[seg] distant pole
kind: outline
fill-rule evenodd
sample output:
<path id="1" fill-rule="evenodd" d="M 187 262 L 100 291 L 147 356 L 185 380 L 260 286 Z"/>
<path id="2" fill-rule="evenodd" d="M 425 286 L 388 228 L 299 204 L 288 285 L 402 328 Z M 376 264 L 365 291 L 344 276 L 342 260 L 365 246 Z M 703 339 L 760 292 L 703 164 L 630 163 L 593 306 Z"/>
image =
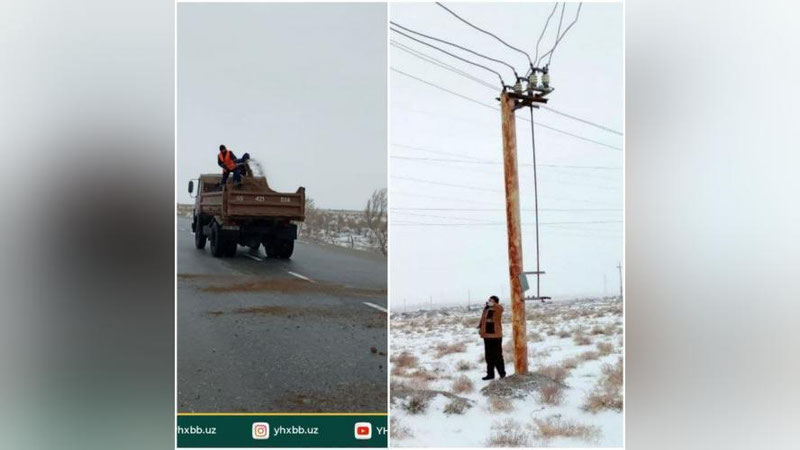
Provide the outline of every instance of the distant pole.
<path id="1" fill-rule="evenodd" d="M 520 276 L 523 272 L 520 209 L 519 186 L 515 116 L 516 102 L 504 91 L 500 97 L 501 109 L 505 192 L 506 220 L 507 225 L 510 292 L 510 300 L 512 312 L 513 338 L 515 361 L 515 373 L 520 374 L 528 374 L 528 359 L 525 306 L 523 298 L 523 291 Z"/>
<path id="2" fill-rule="evenodd" d="M 608 296 L 607 285 L 607 276 L 605 273 L 603 276 L 603 282 L 604 286 L 603 293 L 603 297 L 607 297 Z"/>
<path id="3" fill-rule="evenodd" d="M 468 290 L 468 306 L 467 310 L 469 311 L 471 307 L 471 292 L 472 291 Z"/>
<path id="4" fill-rule="evenodd" d="M 622 270 L 621 262 L 619 262 L 617 267 L 619 272 L 620 284 L 620 293 L 619 295 L 621 302 L 623 298 L 623 280 L 622 273 L 621 268 Z"/>

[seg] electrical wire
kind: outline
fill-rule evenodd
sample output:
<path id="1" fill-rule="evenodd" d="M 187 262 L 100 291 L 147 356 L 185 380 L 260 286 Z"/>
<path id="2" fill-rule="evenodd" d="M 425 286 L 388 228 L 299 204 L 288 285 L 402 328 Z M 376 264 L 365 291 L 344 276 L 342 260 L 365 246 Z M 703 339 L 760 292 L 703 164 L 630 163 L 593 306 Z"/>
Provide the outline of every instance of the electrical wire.
<path id="1" fill-rule="evenodd" d="M 390 158 L 395 159 L 440 162 L 446 162 L 472 164 L 500 165 L 504 163 L 497 161 L 473 160 L 445 159 L 446 158 L 429 158 L 391 155 Z M 538 167 L 560 168 L 577 169 L 608 170 L 622 170 L 618 167 L 606 166 L 582 166 L 570 165 L 548 164 L 537 164 Z M 533 164 L 527 163 L 520 163 L 519 166 L 530 166 Z M 449 155 L 457 155 L 453 153 L 437 152 Z M 391 144 L 395 146 L 403 147 L 399 144 Z M 418 148 L 416 148 L 421 151 L 428 151 Z"/>
<path id="2" fill-rule="evenodd" d="M 506 46 L 516 51 L 525 55 L 531 65 L 533 64 L 530 57 L 528 53 L 520 49 L 509 44 L 500 38 L 496 35 L 481 28 L 473 24 L 460 16 L 450 9 L 445 6 L 440 2 L 436 2 L 436 4 L 447 11 L 452 15 L 464 23 L 473 28 L 494 38 Z"/>
<path id="3" fill-rule="evenodd" d="M 578 6 L 575 18 L 568 26 L 560 36 L 558 36 L 554 45 L 552 49 L 540 57 L 540 60 L 549 55 L 548 62 L 548 67 L 552 58 L 552 55 L 558 45 L 563 38 L 571 28 L 577 21 L 582 7 L 582 1 Z"/>
<path id="4" fill-rule="evenodd" d="M 472 61 L 465 59 L 431 44 L 428 43 L 415 38 L 394 28 L 389 28 L 394 32 L 399 34 L 407 38 L 437 50 L 450 56 L 465 62 L 484 69 L 493 73 L 499 77 L 502 87 L 505 87 L 506 85 L 500 73 L 490 68 Z"/>
<path id="5" fill-rule="evenodd" d="M 491 90 L 496 92 L 496 86 L 486 81 L 471 75 L 463 71 L 426 54 L 413 49 L 398 42 L 391 39 L 391 44 L 392 46 L 420 59 L 450 71 L 471 80 L 484 86 Z"/>
<path id="6" fill-rule="evenodd" d="M 479 53 L 467 48 L 451 42 L 425 34 L 411 29 L 390 20 L 390 24 L 416 35 L 458 48 L 459 49 L 485 59 L 491 61 L 504 65 L 510 69 L 511 69 L 514 74 L 515 79 L 519 77 L 514 67 L 503 60 L 496 59 Z"/>
<path id="7" fill-rule="evenodd" d="M 505 208 L 431 208 L 427 207 L 421 208 L 398 207 L 396 208 L 391 208 L 390 211 L 447 211 L 470 212 L 488 212 L 497 211 L 495 212 L 505 211 Z M 540 208 L 539 211 L 554 212 L 619 212 L 624 211 L 620 208 Z M 521 208 L 521 211 L 534 211 L 530 208 Z"/>
<path id="8" fill-rule="evenodd" d="M 535 51 L 535 56 L 534 60 L 538 61 L 539 47 L 541 41 L 548 27 L 550 21 L 556 10 L 558 6 L 558 1 L 554 5 L 553 9 L 548 17 L 540 35 L 537 41 Z M 533 69 L 531 67 L 531 72 Z"/>
<path id="9" fill-rule="evenodd" d="M 463 95 L 423 79 L 391 67 L 391 70 L 418 81 L 466 100 L 496 111 L 500 111 L 500 109 Z M 591 139 L 547 125 L 537 122 L 537 125 L 550 130 L 573 137 L 577 139 L 593 143 L 602 146 L 617 150 L 622 152 L 622 148 Z M 520 120 L 526 121 L 530 120 L 524 117 L 520 117 Z"/>
<path id="10" fill-rule="evenodd" d="M 404 51 L 422 60 L 438 66 L 478 83 L 496 93 L 496 86 L 445 63 L 437 59 L 392 40 L 392 46 Z M 615 134 L 622 136 L 623 133 L 608 127 L 555 109 L 549 106 L 543 104 L 539 107 L 554 113 Z"/>

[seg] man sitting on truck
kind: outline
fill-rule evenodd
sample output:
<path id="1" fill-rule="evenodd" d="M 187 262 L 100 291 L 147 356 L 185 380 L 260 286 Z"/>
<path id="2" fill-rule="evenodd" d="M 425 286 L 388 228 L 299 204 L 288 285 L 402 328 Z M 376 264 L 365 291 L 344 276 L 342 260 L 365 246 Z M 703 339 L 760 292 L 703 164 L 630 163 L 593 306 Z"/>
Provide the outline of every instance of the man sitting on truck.
<path id="1" fill-rule="evenodd" d="M 223 170 L 221 184 L 223 188 L 225 187 L 230 173 L 233 172 L 234 181 L 237 185 L 237 186 L 241 184 L 241 178 L 244 170 L 243 165 L 249 158 L 249 154 L 245 153 L 241 159 L 237 159 L 233 152 L 227 149 L 225 145 L 219 145 L 218 164 Z"/>

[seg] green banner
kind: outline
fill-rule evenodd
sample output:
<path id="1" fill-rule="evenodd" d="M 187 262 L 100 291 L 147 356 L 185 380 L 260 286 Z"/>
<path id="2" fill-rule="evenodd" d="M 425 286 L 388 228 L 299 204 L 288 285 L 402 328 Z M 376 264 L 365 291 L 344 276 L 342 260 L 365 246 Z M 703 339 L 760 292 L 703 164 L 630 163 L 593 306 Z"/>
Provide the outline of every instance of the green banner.
<path id="1" fill-rule="evenodd" d="M 387 415 L 313 414 L 292 415 L 208 414 L 178 414 L 177 447 L 358 447 L 387 447 Z"/>

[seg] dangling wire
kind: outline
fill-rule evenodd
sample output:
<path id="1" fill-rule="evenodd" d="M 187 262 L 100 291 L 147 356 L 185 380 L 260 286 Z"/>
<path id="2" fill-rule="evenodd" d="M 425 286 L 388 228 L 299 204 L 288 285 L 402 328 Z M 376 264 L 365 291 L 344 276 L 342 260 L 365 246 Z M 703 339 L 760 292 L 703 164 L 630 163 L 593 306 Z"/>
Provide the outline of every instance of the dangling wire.
<path id="1" fill-rule="evenodd" d="M 537 284 L 536 297 L 541 299 L 540 290 L 540 267 L 539 244 L 539 228 L 538 205 L 538 188 L 536 164 L 535 143 L 534 123 L 533 116 L 533 106 L 530 110 L 531 135 L 534 183 L 535 216 L 535 226 L 536 248 L 536 276 Z"/>

